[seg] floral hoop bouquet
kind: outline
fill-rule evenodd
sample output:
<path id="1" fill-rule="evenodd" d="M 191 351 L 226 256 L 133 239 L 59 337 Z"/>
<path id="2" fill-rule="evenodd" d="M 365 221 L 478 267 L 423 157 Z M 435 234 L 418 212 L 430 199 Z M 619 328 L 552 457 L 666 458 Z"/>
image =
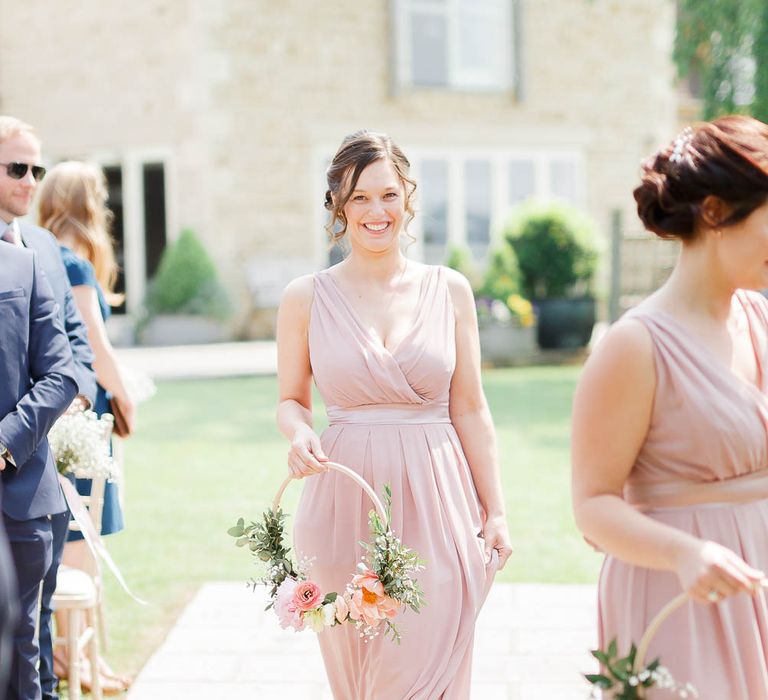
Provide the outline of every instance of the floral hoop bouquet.
<path id="1" fill-rule="evenodd" d="M 261 579 L 252 581 L 254 587 L 260 583 L 269 584 L 271 601 L 266 609 L 273 608 L 282 627 L 300 631 L 308 628 L 319 633 L 327 627 L 350 623 L 355 625 L 366 643 L 380 633 L 380 627 L 384 624 L 384 633 L 399 643 L 400 635 L 393 619 L 401 608 L 409 608 L 418 613 L 424 602 L 423 591 L 413 576 L 424 569 L 416 552 L 405 547 L 390 528 L 392 491 L 387 484 L 384 488 L 384 505 L 361 477 L 343 465 L 328 463 L 329 467 L 355 480 L 371 497 L 376 507 L 369 515 L 371 542 L 361 543 L 366 553 L 344 591 L 323 593 L 318 585 L 307 577 L 312 561 L 305 558 L 295 565 L 289 555 L 290 550 L 284 546 L 284 523 L 286 515 L 279 506 L 280 499 L 291 478 L 286 479 L 278 492 L 271 509 L 264 511 L 261 522 L 252 522 L 247 527 L 242 517 L 227 533 L 237 539 L 237 546 L 248 546 L 251 554 L 266 565 L 266 575 Z"/>
<path id="2" fill-rule="evenodd" d="M 691 683 L 682 684 L 677 683 L 668 669 L 660 665 L 660 658 L 646 665 L 638 657 L 637 647 L 632 643 L 628 656 L 621 658 L 618 652 L 617 641 L 613 639 L 606 650 L 592 650 L 591 654 L 601 663 L 602 671 L 598 674 L 586 674 L 586 678 L 593 686 L 592 697 L 598 697 L 598 689 L 606 691 L 603 697 L 609 697 L 615 700 L 641 700 L 646 697 L 646 691 L 654 687 L 670 691 L 681 698 L 699 698 L 698 692 Z"/>
<path id="3" fill-rule="evenodd" d="M 114 465 L 110 450 L 110 438 L 114 424 L 111 414 L 104 414 L 101 418 L 92 411 L 86 409 L 80 404 L 69 410 L 57 420 L 48 435 L 49 443 L 56 462 L 58 471 L 62 474 L 72 474 L 78 478 L 102 478 L 111 479 L 114 471 Z"/>

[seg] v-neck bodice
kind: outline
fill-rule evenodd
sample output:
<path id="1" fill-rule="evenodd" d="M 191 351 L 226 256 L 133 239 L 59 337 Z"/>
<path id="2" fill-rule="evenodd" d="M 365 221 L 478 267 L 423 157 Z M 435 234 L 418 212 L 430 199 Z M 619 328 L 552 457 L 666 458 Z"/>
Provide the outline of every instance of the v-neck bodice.
<path id="1" fill-rule="evenodd" d="M 758 369 L 758 386 L 737 376 L 682 325 L 667 313 L 641 307 L 631 311 L 627 317 L 641 321 L 650 332 L 653 344 L 657 383 L 650 427 L 628 480 L 630 484 L 646 484 L 673 481 L 713 481 L 768 469 L 768 395 L 764 370 L 768 353 L 768 301 L 758 293 L 738 290 L 734 301 L 746 314 Z"/>
<path id="2" fill-rule="evenodd" d="M 425 306 L 423 302 L 424 294 L 427 283 L 434 271 L 435 267 L 427 267 L 426 273 L 421 277 L 417 298 L 417 302 L 405 334 L 389 347 L 383 337 L 368 325 L 364 323 L 359 313 L 349 298 L 344 292 L 338 282 L 328 270 L 324 270 L 324 275 L 329 279 L 353 319 L 364 331 L 370 335 L 374 343 L 379 343 L 387 351 L 394 356 L 400 346 L 417 326 L 421 320 L 421 316 Z"/>
<path id="3" fill-rule="evenodd" d="M 364 325 L 356 311 L 327 270 L 314 274 L 314 295 L 309 326 L 309 351 L 314 378 L 327 407 L 351 408 L 384 404 L 447 404 L 450 384 L 455 365 L 455 320 L 444 271 L 440 266 L 429 266 L 422 281 L 419 300 L 407 333 L 389 350 L 379 336 Z"/>

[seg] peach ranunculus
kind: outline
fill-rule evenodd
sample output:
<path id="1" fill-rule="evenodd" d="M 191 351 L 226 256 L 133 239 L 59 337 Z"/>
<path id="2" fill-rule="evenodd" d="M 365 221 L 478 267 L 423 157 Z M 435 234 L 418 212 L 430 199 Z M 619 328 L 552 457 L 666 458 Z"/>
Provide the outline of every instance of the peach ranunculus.
<path id="1" fill-rule="evenodd" d="M 343 623 L 347 618 L 349 611 L 348 598 L 349 594 L 346 593 L 342 595 L 338 595 L 335 601 L 335 615 L 336 619 L 339 623 Z"/>
<path id="2" fill-rule="evenodd" d="M 278 617 L 280 625 L 284 629 L 291 627 L 296 631 L 300 631 L 304 629 L 304 623 L 302 617 L 301 612 L 297 610 L 293 601 L 295 590 L 298 586 L 298 582 L 291 578 L 286 578 L 280 585 L 275 596 L 273 607 Z"/>
<path id="3" fill-rule="evenodd" d="M 317 584 L 308 580 L 299 583 L 294 590 L 293 598 L 293 602 L 297 610 L 304 612 L 308 611 L 318 606 L 323 600 L 322 592 Z"/>
<path id="4" fill-rule="evenodd" d="M 350 618 L 357 621 L 362 619 L 368 627 L 376 627 L 382 620 L 394 617 L 399 609 L 400 603 L 384 593 L 383 584 L 375 573 L 369 569 L 363 568 L 361 573 L 353 577 L 352 582 L 353 592 L 348 602 Z"/>

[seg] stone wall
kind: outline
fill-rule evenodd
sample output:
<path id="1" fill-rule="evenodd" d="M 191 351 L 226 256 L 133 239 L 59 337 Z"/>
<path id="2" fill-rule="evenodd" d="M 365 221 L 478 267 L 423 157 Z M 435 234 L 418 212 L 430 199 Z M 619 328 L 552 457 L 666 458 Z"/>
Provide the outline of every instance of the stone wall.
<path id="1" fill-rule="evenodd" d="M 242 302 L 241 326 L 252 334 L 269 328 L 269 313 L 248 329 L 247 262 L 291 258 L 318 267 L 326 254 L 321 228 L 322 164 L 346 133 L 366 126 L 391 133 L 406 151 L 433 148 L 482 149 L 575 149 L 583 154 L 586 173 L 586 207 L 607 238 L 612 210 L 621 209 L 626 226 L 637 226 L 631 194 L 641 157 L 675 135 L 676 108 L 671 57 L 675 3 L 665 0 L 520 0 L 523 91 L 497 94 L 443 90 L 393 89 L 390 3 L 385 0 L 328 0 L 322 4 L 291 0 L 273 4 L 260 0 L 134 0 L 130 3 L 105 3 L 94 0 L 65 3 L 0 1 L 0 109 L 36 124 L 50 158 L 120 156 L 152 149 L 168 153 L 171 236 L 186 225 L 198 232 L 213 255 L 225 280 Z"/>

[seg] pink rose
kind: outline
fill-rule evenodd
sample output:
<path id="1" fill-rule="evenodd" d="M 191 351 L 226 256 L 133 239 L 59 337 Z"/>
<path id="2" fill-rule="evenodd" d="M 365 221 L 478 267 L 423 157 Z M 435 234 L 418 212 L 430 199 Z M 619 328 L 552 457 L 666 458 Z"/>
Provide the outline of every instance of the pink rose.
<path id="1" fill-rule="evenodd" d="M 323 598 L 321 591 L 318 585 L 311 581 L 302 581 L 296 587 L 293 593 L 293 603 L 296 609 L 303 612 L 310 610 L 320 604 Z"/>
<path id="2" fill-rule="evenodd" d="M 293 601 L 295 589 L 297 588 L 298 582 L 291 578 L 286 578 L 280 585 L 276 593 L 273 605 L 274 610 L 278 617 L 280 625 L 284 629 L 291 627 L 297 631 L 301 631 L 304 627 L 304 623 L 300 611 L 297 611 Z"/>

